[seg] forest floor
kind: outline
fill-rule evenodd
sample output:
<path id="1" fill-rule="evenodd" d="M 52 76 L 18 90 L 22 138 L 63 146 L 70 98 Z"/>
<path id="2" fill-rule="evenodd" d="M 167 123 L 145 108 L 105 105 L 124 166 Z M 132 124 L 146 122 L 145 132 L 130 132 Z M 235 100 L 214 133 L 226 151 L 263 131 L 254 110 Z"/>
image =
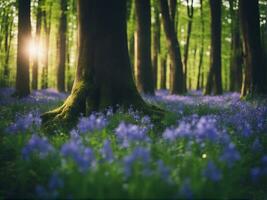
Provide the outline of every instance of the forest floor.
<path id="1" fill-rule="evenodd" d="M 33 92 L 31 96 L 20 100 L 10 97 L 14 90 L 10 88 L 0 89 L 0 198 L 90 198 L 186 198 L 229 198 L 262 199 L 267 198 L 267 102 L 263 100 L 252 100 L 248 101 L 240 100 L 238 93 L 227 93 L 221 96 L 202 96 L 200 91 L 192 91 L 185 96 L 169 95 L 167 91 L 157 91 L 156 97 L 148 96 L 143 96 L 146 101 L 157 105 L 171 112 L 158 124 L 154 124 L 149 118 L 132 109 L 124 112 L 120 109 L 114 113 L 111 108 L 104 113 L 94 113 L 87 117 L 81 117 L 76 127 L 70 131 L 62 129 L 55 130 L 49 134 L 44 134 L 41 128 L 40 114 L 61 104 L 67 95 L 50 89 Z"/>

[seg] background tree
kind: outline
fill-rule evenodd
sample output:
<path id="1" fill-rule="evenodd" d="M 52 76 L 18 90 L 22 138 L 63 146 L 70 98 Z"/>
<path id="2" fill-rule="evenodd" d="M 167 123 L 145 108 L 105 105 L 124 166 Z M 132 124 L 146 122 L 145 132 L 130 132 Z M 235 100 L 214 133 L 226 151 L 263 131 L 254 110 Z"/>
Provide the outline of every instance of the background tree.
<path id="1" fill-rule="evenodd" d="M 146 112 L 151 112 L 152 108 L 146 104 L 138 93 L 133 79 L 127 45 L 126 18 L 126 1 L 122 0 L 112 0 L 104 2 L 97 0 L 88 1 L 78 0 L 79 42 L 79 50 L 78 63 L 75 82 L 71 94 L 62 106 L 53 111 L 47 113 L 42 116 L 44 124 L 49 121 L 59 120 L 62 124 L 62 121 L 68 121 L 77 118 L 82 113 L 88 113 L 105 109 L 109 106 L 117 106 L 118 104 L 125 107 L 133 106 Z"/>
<path id="2" fill-rule="evenodd" d="M 218 95 L 223 93 L 222 92 L 222 88 L 221 69 L 221 7 L 222 3 L 221 0 L 216 1 L 212 0 L 209 1 L 210 4 L 211 14 L 211 43 L 210 64 L 210 68 L 208 76 L 205 94 L 211 94 L 212 90 L 213 88 L 214 90 L 214 94 Z"/>
<path id="3" fill-rule="evenodd" d="M 180 94 L 184 93 L 183 82 L 183 65 L 181 59 L 181 55 L 180 48 L 175 30 L 174 21 L 174 14 L 172 14 L 173 10 L 171 9 L 169 10 L 168 2 L 164 0 L 160 0 L 160 7 L 162 15 L 163 23 L 166 36 L 171 62 L 171 66 L 170 73 L 172 77 L 171 76 L 170 92 L 173 94 Z"/>
<path id="4" fill-rule="evenodd" d="M 241 91 L 242 81 L 242 67 L 243 63 L 242 52 L 242 47 L 240 29 L 239 19 L 238 14 L 237 1 L 235 0 L 229 0 L 231 21 L 231 48 L 230 69 L 230 91 Z"/>
<path id="5" fill-rule="evenodd" d="M 158 0 L 154 0 L 153 3 L 153 21 L 152 25 L 153 35 L 153 40 L 152 45 L 153 43 L 152 50 L 152 62 L 153 70 L 154 84 L 154 88 L 157 88 L 158 78 L 158 67 L 160 48 L 160 20 L 159 3 L 158 5 L 159 1 Z"/>
<path id="6" fill-rule="evenodd" d="M 16 86 L 16 90 L 15 95 L 19 97 L 23 97 L 28 95 L 30 94 L 29 75 L 29 52 L 25 49 L 27 49 L 28 42 L 30 41 L 31 37 L 31 24 L 30 13 L 31 9 L 30 4 L 30 0 L 19 0 L 18 3 L 18 32 L 17 61 L 17 65 Z"/>
<path id="7" fill-rule="evenodd" d="M 36 22 L 36 27 L 35 40 L 35 44 L 37 48 L 38 51 L 40 47 L 40 38 L 41 28 L 42 16 L 42 12 L 43 0 L 38 0 Z M 39 59 L 39 53 L 36 54 L 33 59 L 32 74 L 32 89 L 36 90 L 38 87 L 38 77 Z"/>
<path id="8" fill-rule="evenodd" d="M 137 81 L 137 87 L 140 93 L 141 92 L 150 94 L 154 94 L 154 88 L 152 68 L 151 57 L 151 19 L 150 0 L 135 0 L 136 20 L 136 38 L 137 42 L 136 49 L 137 47 L 136 54 L 136 60 L 137 78 L 136 83 Z"/>
<path id="9" fill-rule="evenodd" d="M 184 81 L 184 89 L 186 92 L 187 88 L 187 73 L 188 55 L 189 47 L 190 43 L 190 39 L 192 30 L 192 25 L 194 12 L 194 8 L 193 5 L 194 1 L 192 0 L 189 3 L 189 0 L 186 0 L 187 6 L 188 26 L 187 24 L 187 34 L 186 41 L 184 49 Z"/>
<path id="10" fill-rule="evenodd" d="M 59 29 L 58 38 L 58 56 L 57 75 L 57 87 L 58 91 L 63 92 L 65 91 L 65 72 L 66 54 L 66 43 L 67 25 L 67 0 L 61 0 L 60 3 L 61 10 L 60 17 Z"/>
<path id="11" fill-rule="evenodd" d="M 263 54 L 260 33 L 259 11 L 259 7 L 258 0 L 245 0 L 239 1 L 240 15 L 241 25 L 243 38 L 243 42 L 245 47 L 245 77 L 242 90 L 242 96 L 250 95 L 254 96 L 255 95 L 260 95 L 267 94 L 267 86 L 266 73 L 266 69 L 263 63 L 263 57 L 262 59 Z"/>

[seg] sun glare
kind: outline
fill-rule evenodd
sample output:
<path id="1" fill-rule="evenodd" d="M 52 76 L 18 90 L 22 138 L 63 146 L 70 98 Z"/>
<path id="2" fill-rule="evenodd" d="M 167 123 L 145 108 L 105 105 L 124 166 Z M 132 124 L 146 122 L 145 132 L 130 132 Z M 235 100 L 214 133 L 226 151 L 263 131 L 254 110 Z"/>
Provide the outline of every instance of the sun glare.
<path id="1" fill-rule="evenodd" d="M 28 52 L 31 58 L 36 58 L 38 57 L 39 59 L 42 58 L 43 52 L 43 48 L 41 44 L 42 43 L 37 43 L 33 40 L 30 40 L 30 41 L 28 45 Z"/>

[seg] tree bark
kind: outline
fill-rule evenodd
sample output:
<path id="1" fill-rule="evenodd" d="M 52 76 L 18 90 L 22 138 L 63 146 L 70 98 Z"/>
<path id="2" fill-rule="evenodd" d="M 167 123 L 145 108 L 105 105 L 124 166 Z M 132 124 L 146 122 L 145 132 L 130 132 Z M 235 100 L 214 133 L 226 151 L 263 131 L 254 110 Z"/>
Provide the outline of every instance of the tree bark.
<path id="1" fill-rule="evenodd" d="M 39 50 L 40 46 L 40 34 L 41 30 L 42 14 L 42 8 L 43 2 L 42 0 L 38 0 L 37 14 L 36 25 L 35 43 L 35 44 Z M 34 56 L 32 71 L 32 89 L 34 90 L 38 89 L 38 77 L 39 59 L 39 54 L 37 54 L 35 58 Z"/>
<path id="2" fill-rule="evenodd" d="M 229 0 L 230 9 L 231 21 L 231 38 L 232 36 L 231 43 L 231 49 L 230 68 L 230 91 L 237 91 L 237 92 L 241 91 L 242 81 L 242 67 L 243 63 L 242 52 L 242 47 L 240 31 L 239 27 L 239 19 L 237 11 L 233 10 L 236 2 L 235 0 Z"/>
<path id="3" fill-rule="evenodd" d="M 147 105 L 142 99 L 137 90 L 133 79 L 127 44 L 126 19 L 126 1 L 122 0 L 112 0 L 106 1 L 92 0 L 90 1 L 78 0 L 78 19 L 79 23 L 78 27 L 79 35 L 78 50 L 79 48 L 78 63 L 75 82 L 71 94 L 67 99 L 63 105 L 55 110 L 42 115 L 43 122 L 46 126 L 50 121 L 59 123 L 68 122 L 67 125 L 71 125 L 79 117 L 81 113 L 88 114 L 94 111 L 101 111 L 110 106 L 115 108 L 119 105 L 126 108 L 132 106 L 137 109 L 141 109 L 147 113 L 154 111 L 158 113 L 163 113 Z"/>
<path id="4" fill-rule="evenodd" d="M 221 7 L 222 3 L 221 0 L 209 0 L 211 12 L 211 43 L 210 64 L 210 69 L 207 82 L 205 94 L 210 94 L 212 93 L 212 89 L 214 89 L 214 95 L 219 95 L 223 93 L 222 89 L 221 68 Z M 214 88 L 211 87 L 213 86 Z"/>
<path id="5" fill-rule="evenodd" d="M 30 0 L 19 0 L 18 3 L 18 36 L 17 57 L 17 64 L 16 85 L 16 90 L 15 95 L 19 97 L 23 97 L 28 95 L 30 94 L 29 75 L 29 53 L 26 49 L 29 44 L 29 42 L 31 38 L 31 31 L 30 10 Z"/>
<path id="6" fill-rule="evenodd" d="M 158 1 L 154 1 L 154 15 L 153 32 L 153 36 L 152 61 L 153 70 L 154 84 L 155 89 L 157 88 L 158 78 L 158 61 L 160 50 L 160 23 Z"/>
<path id="7" fill-rule="evenodd" d="M 267 90 L 266 69 L 263 62 L 263 52 L 261 44 L 259 14 L 259 9 L 258 0 L 244 0 L 240 1 L 239 0 L 240 16 L 242 33 L 243 37 L 243 41 L 245 48 L 245 78 L 242 92 L 241 96 L 252 95 L 250 96 L 261 95 L 267 95 Z"/>
<path id="8" fill-rule="evenodd" d="M 172 78 L 171 77 L 170 92 L 173 94 L 182 94 L 185 92 L 183 86 L 183 64 L 182 64 L 180 48 L 179 44 L 175 30 L 174 24 L 174 20 L 172 20 L 172 16 L 170 16 L 170 13 L 168 4 L 166 0 L 160 0 L 160 5 L 162 16 L 164 28 L 167 40 L 167 43 L 169 51 L 171 62 L 171 67 L 170 71 Z"/>
<path id="9" fill-rule="evenodd" d="M 45 37 L 45 50 L 44 61 L 44 65 L 42 69 L 42 73 L 41 88 L 44 89 L 48 88 L 48 73 L 49 55 L 49 49 L 50 41 L 51 23 L 51 18 L 52 6 L 52 2 L 50 2 L 48 9 L 46 8 L 43 12 L 44 23 Z"/>
<path id="10" fill-rule="evenodd" d="M 144 93 L 150 94 L 154 95 L 154 88 L 152 68 L 151 57 L 151 19 L 150 0 L 135 0 L 136 19 L 137 43 L 137 52 L 136 50 L 137 55 L 135 55 L 137 58 L 136 66 L 137 70 L 137 87 L 139 92 Z"/>
<path id="11" fill-rule="evenodd" d="M 193 4 L 193 0 L 191 0 L 191 5 L 189 5 L 189 0 L 186 0 L 187 4 L 187 12 L 188 20 L 187 29 L 187 33 L 186 42 L 184 48 L 184 89 L 186 92 L 187 88 L 187 71 L 188 65 L 187 67 L 188 60 L 188 56 L 190 41 L 191 34 L 192 28 L 193 17 L 194 11 Z"/>
<path id="12" fill-rule="evenodd" d="M 60 21 L 58 37 L 59 38 L 58 45 L 58 55 L 57 74 L 57 90 L 60 92 L 64 92 L 65 90 L 65 72 L 66 54 L 66 41 L 67 23 L 67 2 L 66 0 L 62 0 L 60 1 L 61 9 Z"/>
<path id="13" fill-rule="evenodd" d="M 161 58 L 161 63 L 160 67 L 161 65 L 161 69 L 160 76 L 161 74 L 160 79 L 160 89 L 166 89 L 166 80 L 167 72 L 166 74 L 167 65 L 166 60 L 167 62 L 167 55 L 163 56 Z"/>
<path id="14" fill-rule="evenodd" d="M 201 83 L 200 81 L 202 70 L 203 59 L 204 49 L 204 38 L 205 28 L 203 12 L 203 0 L 200 0 L 200 10 L 201 26 L 201 41 L 200 43 L 201 47 L 200 45 L 199 60 L 198 68 L 197 83 L 197 89 L 198 91 L 201 87 Z"/>

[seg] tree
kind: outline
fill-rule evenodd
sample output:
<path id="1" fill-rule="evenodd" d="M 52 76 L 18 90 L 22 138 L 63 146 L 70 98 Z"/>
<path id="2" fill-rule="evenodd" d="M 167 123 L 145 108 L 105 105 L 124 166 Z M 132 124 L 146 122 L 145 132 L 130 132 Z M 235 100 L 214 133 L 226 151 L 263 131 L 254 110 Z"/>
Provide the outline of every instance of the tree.
<path id="1" fill-rule="evenodd" d="M 189 0 L 186 0 L 187 4 L 187 14 L 188 18 L 187 33 L 186 41 L 184 49 L 184 84 L 184 89 L 186 92 L 187 88 L 187 70 L 188 56 L 190 41 L 191 34 L 192 28 L 193 17 L 194 13 L 194 9 L 193 5 L 194 1 L 192 0 L 189 4 Z"/>
<path id="2" fill-rule="evenodd" d="M 222 92 L 222 88 L 221 69 L 221 4 L 222 4 L 221 0 L 209 0 L 211 13 L 211 43 L 210 64 L 210 68 L 206 87 L 205 94 L 211 94 L 212 90 L 213 88 L 214 90 L 214 94 L 218 95 L 223 93 Z"/>
<path id="3" fill-rule="evenodd" d="M 67 22 L 67 1 L 65 0 L 61 0 L 60 3 L 61 9 L 60 20 L 58 38 L 58 54 L 57 73 L 57 87 L 58 91 L 63 92 L 65 91 L 65 72 L 66 54 L 66 49 L 67 51 L 66 44 L 66 40 Z"/>
<path id="4" fill-rule="evenodd" d="M 234 7 L 236 7 L 236 1 L 234 0 L 229 0 L 230 9 L 231 21 L 231 48 L 230 69 L 230 91 L 241 91 L 242 81 L 242 67 L 243 63 L 242 52 L 242 46 L 240 30 L 238 12 Z"/>
<path id="5" fill-rule="evenodd" d="M 150 94 L 154 94 L 154 88 L 152 68 L 151 57 L 151 19 L 150 0 L 135 0 L 136 20 L 136 37 L 137 43 L 136 48 L 137 48 L 136 52 L 137 54 L 135 55 L 137 59 L 136 60 L 137 78 L 136 83 L 137 81 L 137 87 L 140 93 L 141 92 Z"/>
<path id="6" fill-rule="evenodd" d="M 171 75 L 170 80 L 171 78 L 170 91 L 173 94 L 180 94 L 184 93 L 183 82 L 183 66 L 181 58 L 180 46 L 178 41 L 175 29 L 174 20 L 175 16 L 173 7 L 172 5 L 170 10 L 168 4 L 166 0 L 160 0 L 160 7 L 162 15 L 163 22 L 165 33 L 167 39 L 167 43 L 169 51 L 171 63 L 171 67 L 170 71 Z"/>
<path id="7" fill-rule="evenodd" d="M 154 80 L 154 87 L 157 88 L 158 77 L 158 61 L 160 50 L 160 17 L 158 1 L 154 1 L 154 13 L 153 27 L 152 25 L 153 31 L 153 37 L 152 58 L 153 74 Z"/>
<path id="8" fill-rule="evenodd" d="M 23 97 L 28 95 L 30 94 L 29 75 L 29 52 L 26 51 L 28 45 L 31 38 L 31 30 L 30 9 L 30 0 L 19 0 L 18 3 L 18 28 L 17 59 L 17 65 L 16 84 L 16 88 L 15 95 L 19 97 Z"/>
<path id="9" fill-rule="evenodd" d="M 43 11 L 43 20 L 45 35 L 45 50 L 44 61 L 44 65 L 42 69 L 41 86 L 42 89 L 48 88 L 48 76 L 49 52 L 50 39 L 51 27 L 52 8 L 52 2 L 49 2 L 48 4 Z"/>
<path id="10" fill-rule="evenodd" d="M 40 45 L 40 40 L 41 25 L 42 17 L 42 6 L 43 0 L 38 0 L 37 12 L 36 27 L 35 41 L 35 45 L 36 45 L 38 49 Z M 39 58 L 39 54 L 38 54 L 33 58 L 32 75 L 32 89 L 35 89 L 35 91 L 38 87 L 38 72 Z"/>
<path id="11" fill-rule="evenodd" d="M 105 2 L 97 0 L 86 1 L 82 0 L 78 0 L 79 45 L 79 52 L 76 78 L 70 95 L 61 107 L 42 115 L 43 123 L 48 124 L 52 121 L 65 122 L 72 122 L 82 113 L 87 114 L 93 111 L 105 110 L 109 106 L 116 107 L 118 104 L 126 108 L 132 105 L 134 108 L 141 109 L 147 113 L 155 112 L 160 114 L 162 112 L 148 105 L 143 101 L 136 88 L 132 75 L 127 45 L 126 18 L 126 1 L 122 0 L 110 0 Z"/>
<path id="12" fill-rule="evenodd" d="M 242 92 L 241 96 L 252 95 L 250 96 L 261 95 L 266 95 L 267 93 L 266 69 L 263 62 L 263 52 L 261 44 L 260 30 L 259 13 L 259 9 L 258 0 L 243 0 L 239 2 L 241 27 L 243 38 L 244 47 L 245 53 L 245 77 L 243 85 Z"/>
<path id="13" fill-rule="evenodd" d="M 199 61 L 198 67 L 197 84 L 197 89 L 198 91 L 201 87 L 201 81 L 200 83 L 201 74 L 203 74 L 202 69 L 203 60 L 204 48 L 204 38 L 205 28 L 203 12 L 203 0 L 200 0 L 200 10 L 201 26 L 201 40 L 200 44 Z M 203 77 L 202 80 L 203 82 Z"/>

